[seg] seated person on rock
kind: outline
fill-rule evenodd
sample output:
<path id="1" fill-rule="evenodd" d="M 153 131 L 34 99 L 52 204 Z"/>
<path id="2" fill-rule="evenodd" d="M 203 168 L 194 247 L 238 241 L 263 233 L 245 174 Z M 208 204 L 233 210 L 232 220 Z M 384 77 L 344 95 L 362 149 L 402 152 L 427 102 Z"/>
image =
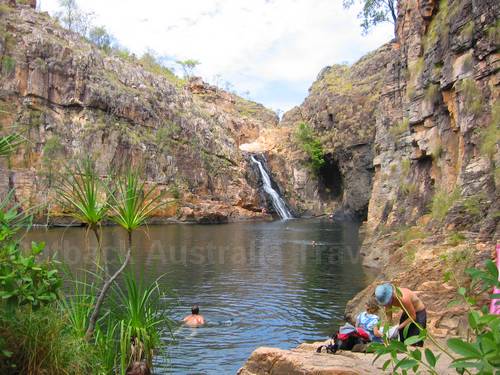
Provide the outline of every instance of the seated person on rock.
<path id="1" fill-rule="evenodd" d="M 392 324 L 392 307 L 402 308 L 403 312 L 400 319 L 398 328 L 399 332 L 400 342 L 410 337 L 419 335 L 420 331 L 419 327 L 412 321 L 415 321 L 422 328 L 426 329 L 426 321 L 427 319 L 425 306 L 416 293 L 406 288 L 400 288 L 396 289 L 394 285 L 390 283 L 385 283 L 375 288 L 375 297 L 378 304 L 384 306 L 387 318 L 390 324 Z M 419 341 L 413 345 L 423 347 L 423 341 Z M 406 337 L 405 334 L 405 327 L 409 325 Z"/>
<path id="2" fill-rule="evenodd" d="M 379 311 L 379 307 L 376 300 L 372 297 L 367 301 L 366 306 L 366 310 L 357 315 L 356 320 L 356 327 L 361 328 L 369 334 L 371 342 L 376 342 L 381 343 L 383 334 L 378 328 L 380 321 L 380 317 L 375 314 Z"/>
<path id="3" fill-rule="evenodd" d="M 196 305 L 193 305 L 191 310 L 192 314 L 187 316 L 183 319 L 184 324 L 191 327 L 196 327 L 201 326 L 205 324 L 205 321 L 202 315 L 199 314 L 199 306 L 195 304 Z"/>

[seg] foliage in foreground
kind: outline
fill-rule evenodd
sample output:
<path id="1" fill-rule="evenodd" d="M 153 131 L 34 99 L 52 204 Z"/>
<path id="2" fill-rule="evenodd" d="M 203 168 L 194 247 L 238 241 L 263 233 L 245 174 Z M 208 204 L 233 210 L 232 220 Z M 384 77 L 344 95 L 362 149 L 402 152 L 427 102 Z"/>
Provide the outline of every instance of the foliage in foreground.
<path id="1" fill-rule="evenodd" d="M 383 344 L 373 344 L 369 347 L 374 350 L 376 354 L 375 361 L 382 356 L 391 356 L 383 364 L 384 371 L 391 365 L 393 374 L 421 373 L 423 369 L 427 373 L 438 375 L 436 368 L 438 361 L 443 355 L 449 357 L 452 361 L 451 367 L 461 374 L 479 373 L 486 375 L 498 374 L 500 366 L 500 315 L 489 314 L 488 306 L 479 306 L 477 299 L 483 292 L 490 291 L 495 287 L 500 287 L 499 275 L 497 267 L 492 261 L 488 259 L 485 270 L 469 269 L 465 272 L 472 278 L 472 286 L 470 291 L 463 287 L 458 287 L 458 294 L 469 310 L 468 315 L 468 327 L 471 332 L 468 339 L 454 338 L 449 339 L 446 346 L 441 345 L 427 330 L 420 327 L 421 331 L 420 335 L 407 338 L 404 342 L 396 341 L 391 341 L 385 338 Z M 419 349 L 410 346 L 416 343 L 428 339 L 438 348 L 436 351 L 426 348 L 423 352 Z M 500 296 L 491 294 L 490 298 L 499 298 Z"/>
<path id="2" fill-rule="evenodd" d="M 89 319 L 88 328 L 86 334 L 87 339 L 91 338 L 94 332 L 95 326 L 98 319 L 100 310 L 109 289 L 113 283 L 124 270 L 130 262 L 132 249 L 132 240 L 133 232 L 146 222 L 155 210 L 165 204 L 161 199 L 162 195 L 155 195 L 155 188 L 151 187 L 147 189 L 144 182 L 139 178 L 138 174 L 129 170 L 125 176 L 116 178 L 114 187 L 108 188 L 110 219 L 124 229 L 127 234 L 127 248 L 125 258 L 122 264 L 110 277 L 105 280 L 101 289 L 97 296 L 93 311 Z"/>
<path id="3" fill-rule="evenodd" d="M 113 275 L 105 280 L 103 287 L 98 293 L 94 285 L 75 281 L 73 294 L 63 297 L 61 290 L 62 281 L 58 274 L 57 263 L 51 260 L 41 261 L 39 257 L 45 245 L 32 243 L 30 251 L 22 251 L 20 231 L 29 228 L 32 217 L 21 212 L 20 207 L 13 202 L 13 193 L 9 194 L 0 204 L 0 374 L 112 374 L 116 373 L 125 374 L 130 365 L 135 362 L 147 363 L 151 369 L 153 356 L 160 343 L 159 332 L 168 320 L 158 302 L 162 299 L 157 281 L 148 287 L 138 284 L 133 276 L 127 277 L 125 291 L 119 291 L 120 303 L 104 317 L 99 316 L 100 306 L 104 303 L 107 290 L 116 286 L 115 281 L 128 264 L 131 255 L 132 232 L 142 225 L 154 210 L 160 206 L 159 197 L 153 195 L 154 188 L 147 189 L 136 173 L 129 172 L 124 178 L 118 178 L 114 187 L 106 187 L 111 201 L 101 205 L 99 198 L 104 187 L 93 169 L 93 164 L 89 161 L 65 180 L 65 188 L 61 190 L 66 205 L 72 208 L 74 216 L 83 218 L 91 229 L 98 228 L 106 216 L 108 208 L 113 212 L 110 218 L 125 229 L 128 235 L 127 253 L 125 261 Z M 13 150 L 9 144 L 6 155 Z M 95 273 L 96 281 L 100 280 L 100 275 Z M 114 315 L 111 311 L 119 311 L 120 315 Z M 100 240 L 96 229 L 96 238 Z"/>
<path id="4" fill-rule="evenodd" d="M 61 280 L 57 273 L 56 264 L 49 260 L 41 262 L 38 258 L 45 247 L 45 243 L 32 243 L 30 249 L 23 251 L 17 236 L 21 229 L 28 228 L 31 223 L 31 217 L 18 212 L 19 206 L 12 203 L 13 197 L 11 192 L 0 204 L 0 307 L 9 311 L 13 311 L 20 306 L 30 305 L 36 308 L 56 300 L 58 291 L 61 284 Z"/>
<path id="5" fill-rule="evenodd" d="M 168 307 L 166 305 L 157 280 L 149 284 L 144 283 L 142 279 L 137 280 L 135 275 L 130 271 L 125 273 L 122 286 L 116 283 L 112 285 L 111 295 L 113 296 L 105 306 L 106 314 L 98 320 L 93 338 L 91 342 L 99 360 L 101 371 L 105 374 L 125 374 L 128 368 L 135 362 L 146 362 L 151 369 L 154 356 L 160 348 L 160 333 L 165 329 L 170 329 L 171 322 L 167 316 Z M 79 338 L 84 338 L 96 296 L 97 291 L 93 283 L 88 283 L 84 280 L 76 280 L 71 294 L 63 298 L 60 305 L 61 309 L 68 318 L 72 332 Z"/>
<path id="6" fill-rule="evenodd" d="M 0 373 L 6 375 L 13 374 L 49 374 L 53 375 L 66 374 L 76 375 L 83 374 L 99 374 L 99 360 L 95 348 L 81 337 L 75 335 L 72 331 L 69 318 L 52 303 L 37 310 L 28 305 L 22 307 L 11 314 L 0 313 L 0 336 L 4 342 L 5 347 L 3 355 L 0 355 Z"/>

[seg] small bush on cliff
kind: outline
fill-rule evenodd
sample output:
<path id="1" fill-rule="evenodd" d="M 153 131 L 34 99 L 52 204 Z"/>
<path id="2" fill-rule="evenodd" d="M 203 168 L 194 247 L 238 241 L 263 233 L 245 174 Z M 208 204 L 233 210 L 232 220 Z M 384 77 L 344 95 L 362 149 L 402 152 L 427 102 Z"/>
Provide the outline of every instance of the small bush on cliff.
<path id="1" fill-rule="evenodd" d="M 439 90 L 440 86 L 437 84 L 430 84 L 425 91 L 425 99 L 434 104 L 438 101 L 439 97 Z"/>
<path id="2" fill-rule="evenodd" d="M 459 199 L 461 195 L 459 190 L 455 189 L 450 193 L 444 190 L 438 190 L 435 192 L 431 202 L 431 214 L 432 218 L 438 221 L 443 221 L 446 216 L 448 212 L 455 202 Z"/>
<path id="3" fill-rule="evenodd" d="M 497 144 L 500 137 L 500 131 L 499 127 L 500 121 L 500 103 L 496 102 L 493 106 L 492 111 L 492 115 L 490 123 L 487 128 L 482 129 L 481 134 L 481 153 L 491 158 L 492 159 L 497 149 Z"/>
<path id="4" fill-rule="evenodd" d="M 451 246 L 456 246 L 463 242 L 466 238 L 462 233 L 458 232 L 453 232 L 448 236 L 447 243 Z"/>
<path id="5" fill-rule="evenodd" d="M 14 58 L 10 57 L 12 56 L 5 55 L 2 60 L 2 73 L 3 75 L 8 76 L 14 72 L 16 66 L 16 62 Z"/>
<path id="6" fill-rule="evenodd" d="M 476 82 L 471 78 L 465 78 L 459 83 L 458 87 L 463 96 L 464 100 L 464 109 L 466 113 L 477 115 L 481 113 L 483 104 L 481 91 L 478 87 Z"/>
<path id="7" fill-rule="evenodd" d="M 11 8 L 6 4 L 0 4 L 0 16 L 2 16 L 10 13 L 11 12 Z"/>
<path id="8" fill-rule="evenodd" d="M 150 50 L 145 53 L 142 56 L 139 60 L 139 62 L 144 69 L 154 74 L 162 76 L 172 83 L 181 88 L 184 85 L 185 81 L 176 76 L 171 70 L 162 64 L 160 57 L 156 56 L 153 51 Z"/>
<path id="9" fill-rule="evenodd" d="M 92 27 L 89 32 L 89 40 L 99 48 L 105 51 L 110 51 L 112 42 L 113 38 L 107 31 L 104 26 L 99 26 L 97 27 Z"/>
<path id="10" fill-rule="evenodd" d="M 321 143 L 317 137 L 314 133 L 311 127 L 306 123 L 301 123 L 298 127 L 296 134 L 296 139 L 303 151 L 305 151 L 308 156 L 310 160 L 310 165 L 315 172 L 317 172 L 324 166 L 325 162 L 323 149 Z"/>
<path id="11" fill-rule="evenodd" d="M 389 129 L 389 133 L 394 137 L 397 137 L 403 134 L 409 130 L 409 119 L 407 118 L 403 118 L 401 122 L 397 123 Z"/>
<path id="12" fill-rule="evenodd" d="M 500 45 L 500 20 L 497 20 L 495 24 L 491 26 L 486 30 L 488 39 L 490 43 L 498 45 L 499 43 Z"/>

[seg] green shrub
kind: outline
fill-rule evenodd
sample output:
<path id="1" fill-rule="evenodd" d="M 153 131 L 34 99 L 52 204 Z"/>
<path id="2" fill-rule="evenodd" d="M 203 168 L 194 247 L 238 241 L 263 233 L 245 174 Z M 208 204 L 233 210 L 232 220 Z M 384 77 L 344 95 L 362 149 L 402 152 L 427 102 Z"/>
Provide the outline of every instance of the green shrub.
<path id="1" fill-rule="evenodd" d="M 487 37 L 490 43 L 492 44 L 496 44 L 496 45 L 500 44 L 500 20 L 497 20 L 493 26 L 488 27 L 487 32 Z"/>
<path id="2" fill-rule="evenodd" d="M 169 190 L 172 195 L 173 198 L 176 199 L 180 199 L 181 195 L 181 192 L 178 186 L 177 185 L 173 185 Z"/>
<path id="3" fill-rule="evenodd" d="M 10 76 L 15 70 L 16 65 L 16 61 L 13 57 L 6 55 L 4 55 L 2 59 L 2 74 L 6 76 Z"/>
<path id="4" fill-rule="evenodd" d="M 13 194 L 9 193 L 4 200 L 0 201 L 0 309 L 12 311 L 20 306 L 27 305 L 37 308 L 54 301 L 58 298 L 58 291 L 61 285 L 61 280 L 52 261 L 40 261 L 39 256 L 45 247 L 44 243 L 32 243 L 30 251 L 22 250 L 18 239 L 20 230 L 28 228 L 31 223 L 31 217 L 18 212 L 21 207 L 13 202 Z"/>
<path id="5" fill-rule="evenodd" d="M 466 113 L 477 115 L 481 114 L 483 103 L 482 96 L 481 92 L 476 83 L 474 79 L 470 78 L 464 78 L 459 84 L 459 89 L 463 96 L 464 100 L 464 104 Z"/>
<path id="6" fill-rule="evenodd" d="M 317 137 L 314 133 L 311 127 L 306 123 L 300 123 L 297 130 L 295 134 L 297 142 L 304 152 L 305 151 L 309 158 L 310 165 L 315 172 L 317 172 L 325 165 L 324 152 L 321 143 Z"/>
<path id="7" fill-rule="evenodd" d="M 490 123 L 488 127 L 481 130 L 481 144 L 480 149 L 482 154 L 487 156 L 492 160 L 497 149 L 497 145 L 500 138 L 500 104 L 497 100 L 493 106 L 492 111 L 492 117 Z"/>
<path id="8" fill-rule="evenodd" d="M 400 185 L 400 189 L 401 193 L 405 196 L 413 195 L 416 191 L 417 193 L 418 188 L 415 184 L 407 182 L 405 182 Z"/>
<path id="9" fill-rule="evenodd" d="M 437 159 L 441 157 L 444 151 L 443 146 L 440 142 L 439 144 L 436 144 L 431 151 L 431 155 L 433 159 Z"/>
<path id="10" fill-rule="evenodd" d="M 456 246 L 463 242 L 466 238 L 462 233 L 458 232 L 453 232 L 448 236 L 447 243 L 452 246 Z"/>
<path id="11" fill-rule="evenodd" d="M 389 133 L 394 137 L 397 137 L 403 134 L 409 130 L 409 119 L 405 117 L 406 118 L 403 118 L 401 122 L 397 123 L 389 129 Z"/>
<path id="12" fill-rule="evenodd" d="M 115 47 L 112 52 L 113 52 L 114 55 L 123 60 L 131 62 L 136 61 L 137 61 L 136 56 L 130 52 L 130 51 L 125 48 Z"/>
<path id="13" fill-rule="evenodd" d="M 160 328 L 169 328 L 172 324 L 166 315 L 167 308 L 165 307 L 164 296 L 161 291 L 157 280 L 152 283 L 145 285 L 142 278 L 138 278 L 131 272 L 125 273 L 125 287 L 122 289 L 116 288 L 117 295 L 116 308 L 113 309 L 116 314 L 115 320 L 120 323 L 120 366 L 123 372 L 133 362 L 145 361 L 151 369 L 152 367 L 153 355 L 160 345 Z"/>
<path id="14" fill-rule="evenodd" d="M 13 10 L 6 4 L 0 4 L 0 16 L 6 15 L 10 13 Z"/>
<path id="15" fill-rule="evenodd" d="M 165 146 L 176 136 L 182 131 L 181 127 L 177 124 L 171 121 L 165 121 L 162 126 L 159 127 L 156 133 L 155 140 L 160 149 Z"/>
<path id="16" fill-rule="evenodd" d="M 429 102 L 433 103 L 433 104 L 437 102 L 439 98 L 440 88 L 441 87 L 437 84 L 430 84 L 425 91 L 425 97 Z"/>
<path id="17" fill-rule="evenodd" d="M 435 191 L 434 195 L 431 202 L 431 214 L 432 218 L 438 221 L 443 221 L 446 216 L 448 212 L 455 202 L 459 199 L 461 195 L 459 190 L 455 189 L 450 193 L 444 190 L 439 190 Z"/>
<path id="18" fill-rule="evenodd" d="M 3 359 L 0 355 L 0 373 L 6 375 L 25 374 L 43 375 L 41 374 L 65 375 L 99 374 L 99 360 L 93 347 L 82 338 L 74 336 L 71 331 L 69 321 L 53 304 L 34 311 L 30 306 L 26 306 L 11 314 L 0 313 L 0 336 L 5 340 L 8 357 Z"/>
<path id="19" fill-rule="evenodd" d="M 176 76 L 171 70 L 161 64 L 152 52 L 145 52 L 139 60 L 139 62 L 144 69 L 154 74 L 163 76 L 169 81 L 177 85 L 183 85 L 185 81 Z"/>
<path id="20" fill-rule="evenodd" d="M 416 226 L 412 226 L 414 227 L 408 227 L 401 229 L 398 235 L 399 240 L 404 244 L 408 242 L 416 239 L 420 239 L 424 238 L 428 236 L 428 233 L 420 227 Z"/>
<path id="21" fill-rule="evenodd" d="M 401 164 L 401 168 L 402 174 L 407 177 L 410 171 L 411 165 L 411 160 L 408 158 L 406 158 L 402 160 Z"/>
<path id="22" fill-rule="evenodd" d="M 474 21 L 469 21 L 469 22 L 465 24 L 462 28 L 461 35 L 462 36 L 466 39 L 471 39 L 473 35 L 474 27 Z"/>
<path id="23" fill-rule="evenodd" d="M 475 216 L 475 217 L 480 216 L 481 212 L 482 212 L 481 205 L 482 202 L 485 198 L 485 196 L 481 194 L 477 194 L 479 195 L 474 195 L 466 197 L 463 201 L 463 206 L 468 215 Z"/>

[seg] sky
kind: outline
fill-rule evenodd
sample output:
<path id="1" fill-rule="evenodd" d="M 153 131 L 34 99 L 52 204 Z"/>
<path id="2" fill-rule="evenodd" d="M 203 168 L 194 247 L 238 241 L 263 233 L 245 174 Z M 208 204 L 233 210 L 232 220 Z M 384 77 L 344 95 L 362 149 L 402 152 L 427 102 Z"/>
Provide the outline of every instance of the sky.
<path id="1" fill-rule="evenodd" d="M 140 0 L 77 0 L 81 9 L 94 13 L 93 24 L 105 27 L 117 40 L 120 44 L 139 56 L 147 50 L 152 50 L 167 61 L 166 65 L 174 69 L 178 75 L 183 75 L 175 60 L 195 59 L 202 63 L 195 69 L 195 74 L 203 77 L 205 81 L 225 86 L 224 82 L 229 82 L 233 90 L 274 110 L 288 110 L 302 102 L 308 93 L 308 89 L 323 67 L 338 63 L 352 63 L 368 52 L 375 49 L 392 38 L 394 29 L 391 24 L 379 25 L 366 36 L 362 35 L 356 8 L 345 10 L 342 6 L 342 0 Z M 53 14 L 59 10 L 59 0 L 38 0 L 42 10 Z"/>

